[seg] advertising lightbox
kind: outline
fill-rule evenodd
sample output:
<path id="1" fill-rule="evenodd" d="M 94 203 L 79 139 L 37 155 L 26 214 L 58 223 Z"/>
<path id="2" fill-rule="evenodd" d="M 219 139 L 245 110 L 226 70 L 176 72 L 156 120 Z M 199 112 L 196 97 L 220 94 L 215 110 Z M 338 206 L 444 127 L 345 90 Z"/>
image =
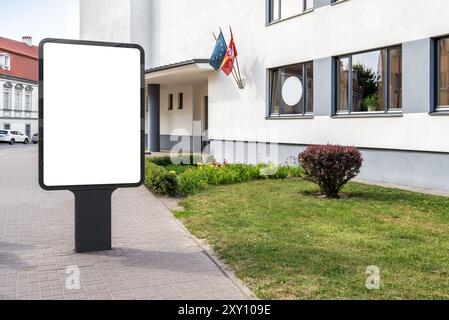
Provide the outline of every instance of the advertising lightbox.
<path id="1" fill-rule="evenodd" d="M 137 45 L 53 39 L 46 39 L 40 43 L 40 101 L 39 105 L 40 131 L 40 162 L 39 179 L 41 187 L 47 190 L 76 190 L 113 188 L 138 186 L 142 184 L 144 167 L 144 54 L 142 48 Z"/>

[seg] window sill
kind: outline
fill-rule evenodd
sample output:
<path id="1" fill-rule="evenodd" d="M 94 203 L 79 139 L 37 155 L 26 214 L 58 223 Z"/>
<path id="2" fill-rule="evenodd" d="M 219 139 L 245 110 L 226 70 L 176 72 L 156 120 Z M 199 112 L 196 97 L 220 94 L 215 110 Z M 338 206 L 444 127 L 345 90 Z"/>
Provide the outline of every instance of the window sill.
<path id="1" fill-rule="evenodd" d="M 305 11 L 295 15 L 285 18 L 283 18 L 266 23 L 266 27 L 268 27 L 279 23 L 293 19 L 310 13 L 314 11 L 314 8 L 312 8 Z M 345 1 L 347 0 L 342 0 Z"/>
<path id="2" fill-rule="evenodd" d="M 429 111 L 429 115 L 434 116 L 449 116 L 449 108 L 439 108 L 434 111 L 430 112 Z"/>
<path id="3" fill-rule="evenodd" d="M 299 120 L 314 119 L 314 115 L 310 114 L 307 114 L 303 115 L 272 115 L 265 118 L 267 120 Z"/>
<path id="4" fill-rule="evenodd" d="M 387 112 L 389 113 L 382 112 L 374 113 L 376 112 L 356 113 L 350 113 L 352 114 L 346 113 L 337 113 L 331 117 L 336 119 L 343 118 L 343 119 L 350 118 L 372 118 L 399 117 L 403 117 L 403 113 L 402 111 L 400 112 Z"/>
<path id="5" fill-rule="evenodd" d="M 331 2 L 331 6 L 337 5 L 343 3 L 343 2 L 347 2 L 349 0 L 338 0 L 336 1 L 332 3 Z"/>

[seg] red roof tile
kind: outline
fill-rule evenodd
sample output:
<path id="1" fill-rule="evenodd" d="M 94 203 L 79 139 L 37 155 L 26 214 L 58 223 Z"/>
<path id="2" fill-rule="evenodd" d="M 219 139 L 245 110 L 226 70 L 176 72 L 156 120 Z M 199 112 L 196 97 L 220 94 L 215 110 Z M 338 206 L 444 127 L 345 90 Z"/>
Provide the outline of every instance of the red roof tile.
<path id="1" fill-rule="evenodd" d="M 23 55 L 37 59 L 38 59 L 38 47 L 36 46 L 28 46 L 26 43 L 6 38 L 0 37 L 0 50 L 9 51 L 9 52 L 18 54 Z"/>
<path id="2" fill-rule="evenodd" d="M 25 43 L 1 37 L 0 38 L 0 52 L 7 53 L 11 56 L 11 71 L 0 69 L 0 75 L 4 75 L 34 81 L 38 81 L 38 47 L 34 46 L 29 46 Z"/>

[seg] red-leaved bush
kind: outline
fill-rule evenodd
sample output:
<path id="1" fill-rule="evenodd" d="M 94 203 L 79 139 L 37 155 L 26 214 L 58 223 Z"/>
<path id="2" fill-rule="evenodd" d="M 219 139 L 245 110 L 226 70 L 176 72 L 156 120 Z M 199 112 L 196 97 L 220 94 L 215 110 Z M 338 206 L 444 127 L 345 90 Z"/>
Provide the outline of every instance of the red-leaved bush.
<path id="1" fill-rule="evenodd" d="M 306 148 L 299 156 L 299 161 L 305 172 L 305 179 L 317 184 L 320 188 L 323 194 L 330 198 L 338 198 L 341 190 L 345 184 L 360 173 L 360 169 L 362 165 L 363 159 L 361 153 L 357 148 L 334 145 L 313 145 Z"/>

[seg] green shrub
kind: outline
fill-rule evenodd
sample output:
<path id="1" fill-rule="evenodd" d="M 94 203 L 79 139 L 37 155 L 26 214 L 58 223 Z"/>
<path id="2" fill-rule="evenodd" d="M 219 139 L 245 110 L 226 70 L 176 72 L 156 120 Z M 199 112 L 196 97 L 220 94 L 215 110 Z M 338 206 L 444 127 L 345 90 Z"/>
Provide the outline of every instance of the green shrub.
<path id="1" fill-rule="evenodd" d="M 259 174 L 261 178 L 272 179 L 284 179 L 290 177 L 294 177 L 298 178 L 303 177 L 303 169 L 299 166 L 289 166 L 291 165 L 278 166 L 273 163 L 268 164 L 258 164 L 256 168 L 259 170 Z"/>
<path id="2" fill-rule="evenodd" d="M 270 179 L 285 179 L 289 177 L 290 173 L 290 168 L 287 166 L 282 166 L 278 167 L 274 175 L 269 176 Z"/>
<path id="3" fill-rule="evenodd" d="M 147 166 L 145 174 L 145 185 L 152 190 L 157 193 L 161 194 L 175 196 L 178 192 L 178 183 L 175 172 L 169 172 L 164 168 L 154 163 L 149 162 Z"/>
<path id="4" fill-rule="evenodd" d="M 239 175 L 239 170 L 235 167 L 231 165 L 227 165 L 218 170 L 219 176 L 219 184 L 223 185 L 227 184 L 231 184 L 238 183 L 242 181 L 240 176 Z"/>
<path id="5" fill-rule="evenodd" d="M 302 167 L 298 166 L 288 166 L 289 170 L 289 177 L 296 178 L 300 178 L 304 177 L 304 171 Z"/>
<path id="6" fill-rule="evenodd" d="M 178 179 L 178 189 L 181 194 L 186 195 L 193 194 L 204 189 L 207 185 L 207 183 L 203 170 L 187 170 L 186 172 L 178 176 L 177 181 Z"/>
<path id="7" fill-rule="evenodd" d="M 163 194 L 175 195 L 179 193 L 186 195 L 195 193 L 203 189 L 208 185 L 220 185 L 240 183 L 256 180 L 261 178 L 278 179 L 283 179 L 289 177 L 303 177 L 303 170 L 298 166 L 285 166 L 279 167 L 274 164 L 260 164 L 256 166 L 245 164 L 208 164 L 198 163 L 196 166 L 192 165 L 173 164 L 169 156 L 149 158 L 147 162 L 146 177 L 145 182 L 146 186 L 158 193 Z M 181 161 L 194 160 L 194 155 L 179 155 Z"/>
<path id="8" fill-rule="evenodd" d="M 259 179 L 260 177 L 260 171 L 258 167 L 253 165 L 241 164 L 236 164 L 227 166 L 236 172 L 237 172 L 239 182 L 245 182 Z"/>
<path id="9" fill-rule="evenodd" d="M 275 174 L 277 170 L 277 166 L 276 165 L 272 163 L 268 164 L 264 163 L 261 163 L 256 166 L 259 171 L 260 175 L 260 178 L 263 178 L 268 179 L 271 175 Z"/>
<path id="10" fill-rule="evenodd" d="M 171 158 L 168 156 L 160 156 L 158 157 L 153 157 L 147 158 L 148 163 L 152 163 L 158 165 L 158 166 L 162 166 L 164 167 L 169 165 L 172 164 Z"/>
<path id="11" fill-rule="evenodd" d="M 198 170 L 202 172 L 204 180 L 205 180 L 207 184 L 212 185 L 217 185 L 221 184 L 221 177 L 220 179 L 221 174 L 219 171 L 222 169 L 215 165 L 207 165 L 205 166 L 199 166 Z"/>
<path id="12" fill-rule="evenodd" d="M 177 173 L 175 174 L 181 174 L 190 169 L 192 170 L 196 170 L 196 167 L 192 165 L 177 165 L 171 164 L 164 167 L 167 171 L 173 171 Z"/>

